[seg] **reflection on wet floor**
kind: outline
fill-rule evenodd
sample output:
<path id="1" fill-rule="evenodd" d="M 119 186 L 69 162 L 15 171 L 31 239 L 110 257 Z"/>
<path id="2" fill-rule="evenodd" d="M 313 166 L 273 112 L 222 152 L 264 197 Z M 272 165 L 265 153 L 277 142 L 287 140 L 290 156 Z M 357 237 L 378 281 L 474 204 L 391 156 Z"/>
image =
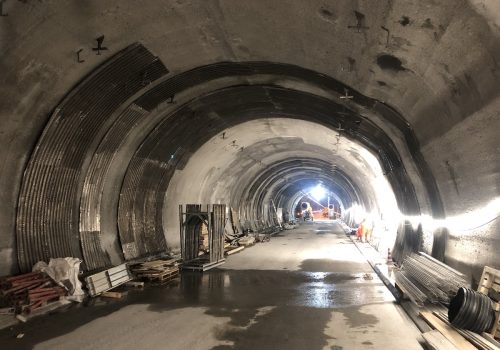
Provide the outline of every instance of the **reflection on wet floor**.
<path id="1" fill-rule="evenodd" d="M 87 332 L 98 333 L 109 341 L 108 348 L 117 348 L 116 337 L 107 334 L 106 327 L 116 323 L 134 332 L 120 331 L 120 349 L 132 348 L 135 332 L 142 332 L 159 344 L 171 344 L 171 337 L 184 337 L 191 342 L 179 343 L 175 349 L 195 349 L 321 349 L 342 344 L 342 336 L 348 341 L 372 342 L 379 326 L 390 330 L 391 325 L 377 317 L 382 309 L 397 321 L 399 316 L 395 311 L 391 294 L 369 267 L 354 247 L 337 245 L 346 239 L 342 234 L 328 235 L 330 245 L 324 245 L 325 236 L 317 236 L 311 228 L 307 237 L 301 231 L 287 233 L 287 237 L 278 237 L 270 243 L 257 246 L 243 253 L 254 258 L 248 258 L 243 254 L 232 258 L 233 262 L 245 259 L 246 263 L 230 264 L 235 269 L 221 268 L 202 273 L 194 272 L 183 272 L 180 279 L 169 285 L 149 286 L 143 290 L 130 290 L 123 300 L 90 299 L 88 303 L 54 315 L 43 317 L 7 330 L 0 331 L 0 349 L 49 349 L 73 347 L 78 337 L 78 348 L 99 349 L 104 340 L 86 339 Z M 285 255 L 273 255 L 278 263 L 264 263 L 266 268 L 274 265 L 274 269 L 257 269 L 248 266 L 262 267 L 261 261 L 285 241 L 290 243 Z M 206 328 L 204 337 L 211 339 L 211 346 L 206 346 L 206 340 L 196 338 L 197 334 L 190 328 L 192 314 L 206 321 L 196 323 Z M 299 246 L 291 246 L 295 242 L 303 249 L 300 255 L 294 253 Z M 296 267 L 289 271 L 281 269 L 288 260 L 288 266 Z M 15 335 L 22 332 L 27 335 L 21 340 L 16 339 Z M 170 326 L 173 322 L 181 322 L 176 331 Z M 297 235 L 305 237 L 304 241 L 296 241 Z M 332 255 L 340 260 L 324 258 Z M 363 334 L 362 339 L 355 334 Z"/>
<path id="2" fill-rule="evenodd" d="M 90 304 L 51 316 L 48 324 L 42 324 L 36 320 L 32 323 L 22 325 L 23 331 L 31 335 L 22 345 L 29 349 L 36 343 L 62 334 L 80 326 L 94 318 L 110 314 L 127 305 L 148 303 L 148 311 L 161 312 L 189 307 L 199 307 L 208 308 L 206 313 L 213 316 L 230 317 L 233 325 L 247 325 L 260 308 L 274 306 L 265 316 L 259 317 L 259 326 L 255 325 L 255 332 L 264 332 L 261 328 L 275 322 L 286 322 L 291 316 L 304 319 L 313 318 L 316 325 L 323 318 L 325 322 L 329 317 L 331 308 L 341 308 L 393 301 L 392 296 L 378 279 L 366 280 L 364 272 L 355 274 L 323 272 L 252 270 L 214 270 L 203 273 L 191 272 L 183 273 L 181 279 L 171 285 L 151 287 L 144 290 L 130 290 L 125 301 L 103 301 L 99 298 L 91 300 Z M 219 335 L 230 338 L 236 335 L 234 329 Z M 10 332 L 6 329 L 0 333 L 3 342 Z M 301 337 L 297 336 L 296 345 L 301 344 Z M 305 324 L 303 330 L 308 331 Z M 292 338 L 296 335 L 290 334 Z"/>
<path id="3" fill-rule="evenodd" d="M 170 298 L 180 297 L 185 301 L 196 302 L 206 306 L 213 305 L 239 307 L 240 305 L 257 307 L 267 305 L 290 305 L 325 308 L 335 308 L 377 303 L 389 302 L 394 300 L 391 294 L 377 278 L 367 280 L 364 273 L 353 274 L 318 272 L 243 270 L 245 271 L 230 270 L 226 271 L 218 270 L 203 274 L 183 274 L 180 284 L 179 294 L 169 293 Z M 174 302 L 183 302 L 180 300 L 170 300 Z"/>

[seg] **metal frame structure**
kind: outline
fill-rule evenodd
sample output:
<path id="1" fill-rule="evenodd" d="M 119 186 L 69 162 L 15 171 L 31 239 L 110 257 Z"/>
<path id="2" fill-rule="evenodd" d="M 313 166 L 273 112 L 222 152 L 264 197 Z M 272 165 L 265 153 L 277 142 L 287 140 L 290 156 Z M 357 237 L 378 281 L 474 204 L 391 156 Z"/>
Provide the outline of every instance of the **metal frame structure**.
<path id="1" fill-rule="evenodd" d="M 220 265 L 225 262 L 224 253 L 224 236 L 226 221 L 226 204 L 210 204 L 206 206 L 206 210 L 202 212 L 202 205 L 198 204 L 188 204 L 185 207 L 179 204 L 180 239 L 181 243 L 181 254 L 183 261 L 182 268 L 187 270 L 204 271 Z M 209 249 L 209 253 L 199 257 L 200 236 L 201 226 L 204 222 L 208 229 Z"/>

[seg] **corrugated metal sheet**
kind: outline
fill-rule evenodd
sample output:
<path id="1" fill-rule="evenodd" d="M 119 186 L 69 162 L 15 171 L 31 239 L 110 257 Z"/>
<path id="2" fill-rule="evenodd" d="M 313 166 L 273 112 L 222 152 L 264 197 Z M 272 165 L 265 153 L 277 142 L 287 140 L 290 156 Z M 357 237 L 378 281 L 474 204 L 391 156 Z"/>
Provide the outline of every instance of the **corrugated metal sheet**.
<path id="1" fill-rule="evenodd" d="M 214 79 L 237 76 L 270 75 L 302 80 L 327 90 L 343 94 L 347 86 L 325 75 L 295 66 L 268 62 L 220 63 L 191 70 L 161 82 L 136 100 L 132 109 L 124 110 L 92 156 L 98 144 L 97 135 L 103 135 L 102 129 L 113 122 L 109 118 L 119 105 L 145 84 L 145 79 L 151 82 L 167 72 L 165 67 L 142 46 L 136 45 L 113 57 L 112 61 L 99 69 L 67 97 L 56 110 L 39 142 L 27 168 L 19 202 L 18 229 L 19 261 L 22 269 L 29 269 L 34 261 L 52 256 L 83 256 L 91 269 L 105 266 L 109 263 L 101 242 L 100 213 L 102 182 L 106 177 L 114 152 L 135 122 L 179 92 Z M 413 192 L 394 145 L 380 129 L 365 121 L 360 125 L 354 123 L 359 117 L 356 113 L 332 101 L 285 89 L 260 86 L 241 86 L 226 89 L 198 99 L 194 105 L 180 106 L 175 113 L 168 115 L 144 141 L 130 162 L 122 186 L 118 211 L 118 224 L 121 243 L 125 258 L 130 259 L 162 251 L 166 248 L 163 229 L 162 216 L 166 190 L 174 169 L 183 167 L 189 155 L 213 135 L 226 127 L 254 118 L 259 115 L 295 116 L 335 128 L 340 120 L 349 135 L 379 153 L 385 171 L 391 172 L 390 178 L 404 187 L 410 195 L 400 200 L 408 201 L 410 209 L 415 209 Z M 355 91 L 349 90 L 357 103 L 367 108 L 373 108 L 377 101 L 367 98 Z M 411 133 L 396 115 L 391 115 L 392 123 L 405 134 Z M 85 157 L 91 158 L 88 174 L 82 167 Z M 412 154 L 418 159 L 418 150 Z"/>
<path id="2" fill-rule="evenodd" d="M 55 110 L 37 144 L 25 171 L 19 200 L 17 222 L 17 241 L 19 265 L 22 271 L 29 271 L 33 264 L 40 260 L 47 260 L 52 257 L 61 257 L 70 256 L 82 258 L 82 248 L 85 252 L 96 250 L 99 245 L 99 237 L 97 232 L 91 230 L 82 247 L 79 240 L 79 203 L 82 190 L 80 181 L 87 171 L 82 168 L 106 127 L 111 122 L 110 118 L 118 107 L 134 94 L 144 87 L 146 76 L 148 81 L 152 81 L 165 74 L 167 70 L 159 60 L 140 44 L 134 44 L 118 53 L 100 67 L 67 95 Z"/>
<path id="3" fill-rule="evenodd" d="M 80 208 L 80 236 L 84 258 L 88 269 L 93 270 L 105 267 L 110 266 L 109 256 L 106 250 L 101 243 L 101 236 L 107 232 L 101 232 L 101 208 L 104 183 L 114 157 L 121 144 L 125 141 L 128 134 L 133 128 L 137 121 L 147 114 L 147 111 L 143 110 L 132 104 L 121 114 L 100 143 L 90 163 L 84 183 L 84 189 L 82 193 Z M 127 247 L 128 252 L 132 247 Z M 111 234 L 115 235 L 117 233 L 113 232 Z"/>

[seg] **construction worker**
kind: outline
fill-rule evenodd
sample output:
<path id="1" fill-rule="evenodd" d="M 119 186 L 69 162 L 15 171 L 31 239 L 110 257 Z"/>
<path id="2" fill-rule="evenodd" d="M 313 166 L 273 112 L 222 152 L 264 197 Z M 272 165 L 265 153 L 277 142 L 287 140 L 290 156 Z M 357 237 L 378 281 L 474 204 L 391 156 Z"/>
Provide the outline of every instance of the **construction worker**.
<path id="1" fill-rule="evenodd" d="M 366 238 L 367 228 L 366 229 L 365 219 L 363 219 L 359 225 L 358 229 L 356 233 L 357 239 L 361 241 L 361 242 L 365 242 Z"/>

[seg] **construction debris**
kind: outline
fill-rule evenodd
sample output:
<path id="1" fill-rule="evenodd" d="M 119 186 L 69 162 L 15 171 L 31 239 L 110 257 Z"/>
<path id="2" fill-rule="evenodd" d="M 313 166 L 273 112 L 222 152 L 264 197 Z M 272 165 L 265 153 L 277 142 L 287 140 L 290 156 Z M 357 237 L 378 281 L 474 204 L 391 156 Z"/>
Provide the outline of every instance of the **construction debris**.
<path id="1" fill-rule="evenodd" d="M 401 271 L 394 271 L 395 280 L 397 285 L 401 290 L 413 303 L 419 307 L 423 307 L 426 300 L 427 300 L 427 296 L 411 282 L 411 280 L 406 277 Z"/>
<path id="2" fill-rule="evenodd" d="M 485 266 L 479 283 L 477 291 L 491 298 L 494 303 L 495 316 L 495 320 L 491 335 L 493 338 L 500 339 L 500 270 L 487 266 Z"/>
<path id="3" fill-rule="evenodd" d="M 166 283 L 171 281 L 179 276 L 179 264 L 173 259 L 168 260 L 157 260 L 136 264 L 130 267 L 132 271 L 138 278 L 145 279 L 150 281 L 157 282 Z"/>
<path id="4" fill-rule="evenodd" d="M 243 246 L 239 246 L 241 247 L 237 247 L 233 249 L 228 250 L 226 253 L 227 255 L 231 255 L 241 251 L 245 249 L 245 247 Z"/>
<path id="5" fill-rule="evenodd" d="M 456 347 L 445 337 L 437 330 L 431 330 L 433 331 L 426 332 L 422 334 L 422 336 L 431 350 L 457 350 L 457 347 Z"/>
<path id="6" fill-rule="evenodd" d="M 442 302 L 448 304 L 450 300 L 457 292 L 460 287 L 469 286 L 464 275 L 441 262 L 422 252 L 416 254 L 412 253 L 404 259 L 401 270 L 395 273 L 396 282 L 398 286 L 416 305 L 421 306 L 427 301 L 434 303 Z"/>
<path id="7" fill-rule="evenodd" d="M 491 298 L 497 303 L 498 290 L 500 291 L 500 271 L 486 266 L 480 281 L 477 292 L 461 287 L 450 303 L 448 313 L 424 310 L 420 312 L 420 316 L 431 326 L 441 333 L 427 333 L 423 334 L 431 349 L 464 349 L 499 350 L 499 344 L 496 340 L 500 315 L 500 304 L 496 303 L 494 307 Z M 460 279 L 460 274 L 440 262 L 435 261 L 424 254 L 419 254 L 425 259 L 432 262 L 436 271 L 432 272 L 428 270 L 429 264 L 423 264 L 428 267 L 422 267 L 422 273 L 428 274 L 427 278 L 437 278 L 436 274 L 441 273 L 454 280 L 442 281 L 443 285 L 439 288 L 443 292 L 447 292 L 457 283 L 463 283 Z M 453 344 L 453 347 L 443 341 L 443 337 Z M 436 289 L 435 285 L 426 284 L 426 287 Z M 478 334 L 485 329 L 491 334 L 486 333 Z M 421 261 L 417 256 L 410 259 Z M 467 310 L 467 313 L 460 316 L 463 310 Z M 495 316 L 493 309 L 497 312 L 495 322 Z"/>
<path id="8" fill-rule="evenodd" d="M 79 279 L 79 275 L 81 260 L 77 258 L 69 257 L 64 258 L 51 258 L 48 264 L 42 261 L 36 263 L 33 267 L 33 272 L 41 271 L 45 273 L 55 282 L 60 286 L 64 288 L 68 291 L 68 295 L 67 299 L 74 301 L 81 302 L 85 296 L 85 293 L 82 289 L 82 284 Z"/>
<path id="9" fill-rule="evenodd" d="M 125 284 L 126 287 L 139 288 L 144 288 L 144 282 L 138 281 L 130 281 L 126 283 Z"/>
<path id="10" fill-rule="evenodd" d="M 448 326 L 452 328 L 466 339 L 476 347 L 483 350 L 499 350 L 496 344 L 496 341 L 492 341 L 482 336 L 477 333 L 471 331 L 458 328 L 454 326 L 448 321 L 448 317 L 443 313 L 437 312 L 433 312 L 434 317 L 435 316 L 443 322 Z"/>
<path id="11" fill-rule="evenodd" d="M 58 300 L 61 297 L 67 295 L 67 291 L 63 288 L 59 286 L 46 274 L 42 272 L 32 272 L 21 275 L 4 278 L 0 282 L 0 291 L 2 304 L 10 306 L 16 314 L 24 313 L 29 314 L 34 310 L 52 301 Z"/>
<path id="12" fill-rule="evenodd" d="M 238 239 L 238 244 L 241 246 L 250 246 L 254 244 L 255 244 L 255 237 L 253 236 L 245 236 Z"/>
<path id="13" fill-rule="evenodd" d="M 422 311 L 420 314 L 422 318 L 424 318 L 429 325 L 436 329 L 451 343 L 458 349 L 463 350 L 477 350 L 475 346 L 474 346 L 469 342 L 451 326 L 441 320 L 430 312 L 426 311 Z"/>
<path id="14" fill-rule="evenodd" d="M 32 311 L 28 314 L 20 314 L 16 315 L 16 318 L 22 322 L 26 322 L 31 319 L 38 316 L 44 315 L 57 309 L 61 308 L 61 307 L 70 305 L 72 302 L 68 300 L 64 299 L 61 299 L 54 302 L 49 303 L 38 308 Z"/>
<path id="15" fill-rule="evenodd" d="M 106 291 L 106 292 L 101 293 L 100 296 L 103 297 L 117 299 L 121 299 L 123 297 L 123 293 L 119 292 Z"/>

